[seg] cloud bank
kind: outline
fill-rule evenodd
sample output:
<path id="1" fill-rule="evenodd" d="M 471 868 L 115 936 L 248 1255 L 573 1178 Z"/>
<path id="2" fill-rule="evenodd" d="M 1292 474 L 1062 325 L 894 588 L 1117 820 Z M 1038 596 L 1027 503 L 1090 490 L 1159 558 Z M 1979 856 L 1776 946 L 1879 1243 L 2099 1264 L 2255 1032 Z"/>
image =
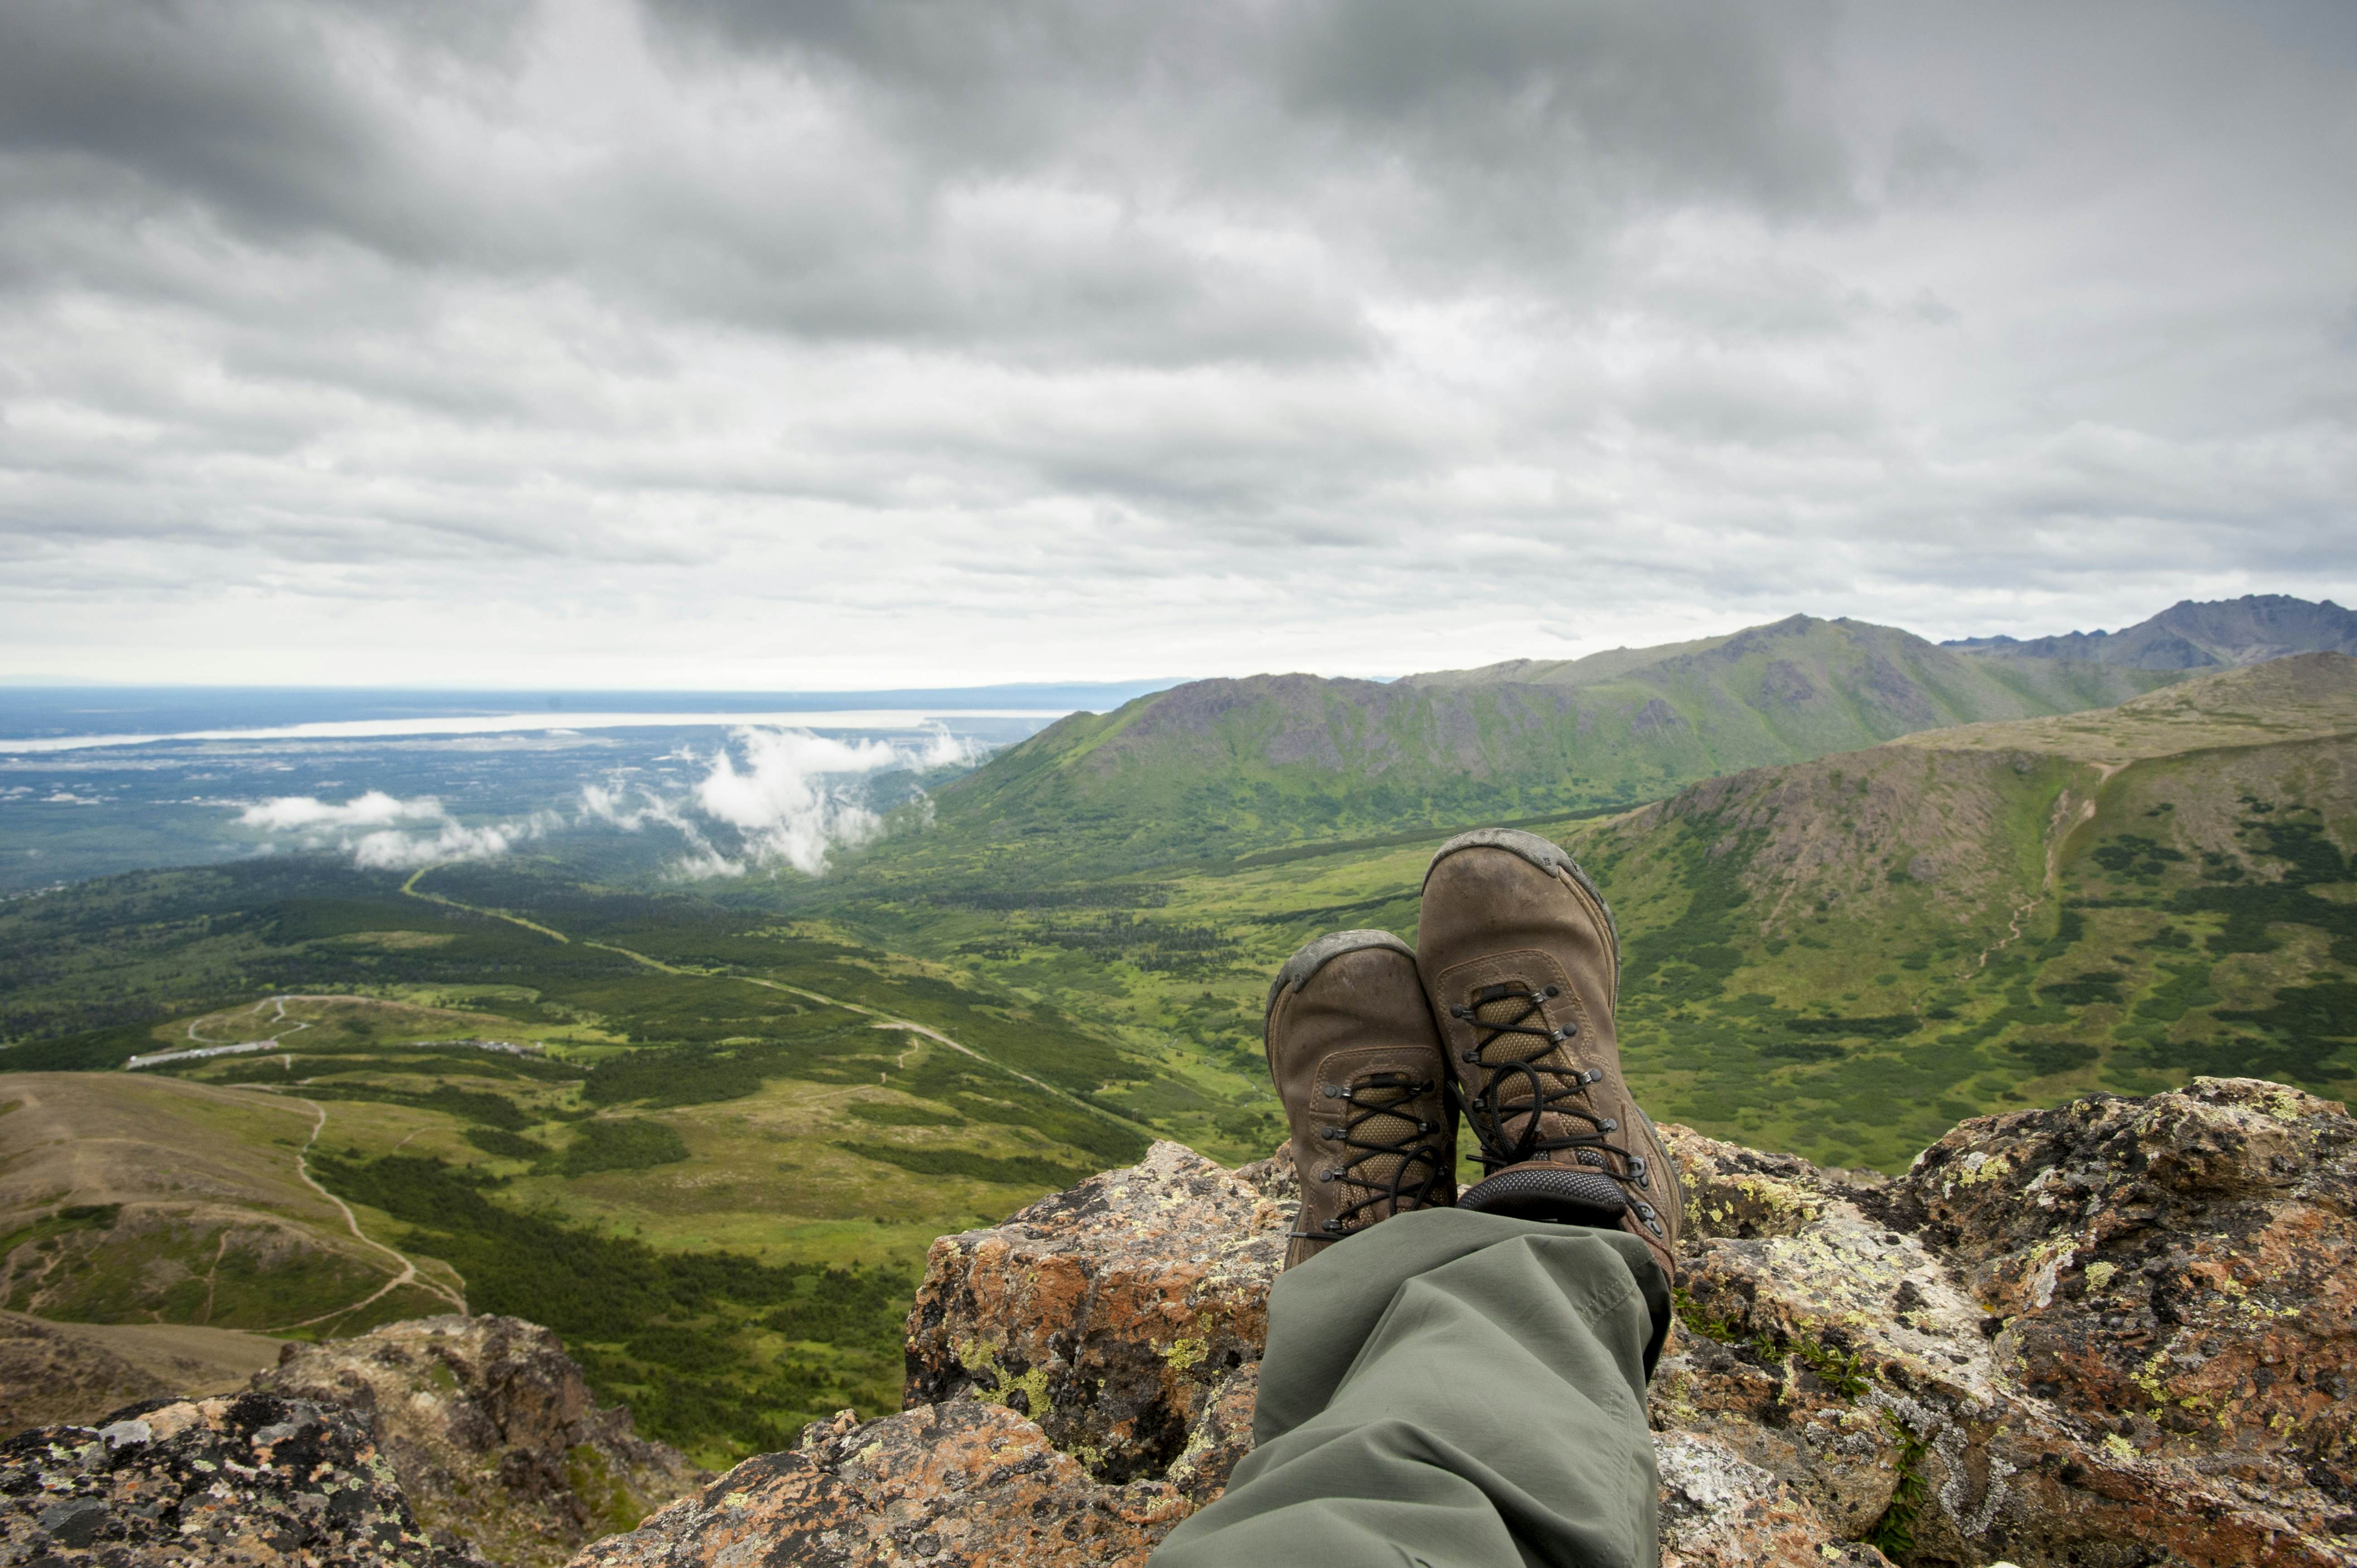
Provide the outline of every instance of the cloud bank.
<path id="1" fill-rule="evenodd" d="M 1122 673 L 1399 671 L 1692 635 L 1803 609 L 1899 621 L 1936 636 L 2126 624 L 2183 595 L 2357 592 L 2357 209 L 2344 190 L 2357 144 L 2357 13 L 2340 0 L 1908 6 L 1577 0 L 1234 0 L 1114 8 L 1067 0 L 495 0 L 366 6 L 328 0 L 15 0 L 0 21 L 0 667 L 120 677 L 833 688 Z"/>
<path id="2" fill-rule="evenodd" d="M 262 831 L 266 843 L 313 851 L 333 850 L 350 854 L 356 866 L 371 869 L 409 869 L 439 863 L 495 858 L 547 832 L 554 820 L 544 812 L 512 822 L 470 826 L 457 822 L 431 796 L 402 800 L 373 789 L 339 804 L 310 797 L 277 797 L 245 806 L 239 814 L 239 824 Z"/>
<path id="3" fill-rule="evenodd" d="M 667 799 L 651 789 L 586 785 L 581 791 L 581 818 L 634 832 L 656 824 L 680 834 L 688 851 L 674 865 L 675 874 L 692 878 L 740 875 L 758 869 L 785 866 L 811 877 L 826 875 L 830 848 L 870 843 L 883 832 L 884 819 L 864 781 L 889 769 L 917 773 L 980 761 L 982 753 L 969 742 L 944 730 L 923 741 L 840 740 L 791 728 L 740 726 L 704 761 L 705 776 L 679 799 Z"/>

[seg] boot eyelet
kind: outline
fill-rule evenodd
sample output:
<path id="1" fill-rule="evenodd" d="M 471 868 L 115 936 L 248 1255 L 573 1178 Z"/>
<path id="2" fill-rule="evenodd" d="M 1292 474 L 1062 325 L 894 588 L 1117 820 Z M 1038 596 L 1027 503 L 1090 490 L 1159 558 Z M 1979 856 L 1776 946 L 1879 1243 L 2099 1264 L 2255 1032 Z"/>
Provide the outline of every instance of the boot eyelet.
<path id="1" fill-rule="evenodd" d="M 1339 1220 L 1333 1219 L 1329 1219 L 1321 1223 L 1321 1230 L 1328 1234 L 1332 1235 L 1340 1234 L 1341 1230 Z"/>
<path id="2" fill-rule="evenodd" d="M 1335 1127 L 1328 1127 L 1319 1129 L 1319 1137 L 1329 1140 L 1338 1139 L 1343 1135 L 1343 1129 Z"/>
<path id="3" fill-rule="evenodd" d="M 1327 1169 L 1319 1173 L 1320 1182 L 1330 1183 L 1337 1179 L 1340 1173 L 1331 1169 Z"/>
<path id="4" fill-rule="evenodd" d="M 1619 1124 L 1616 1119 L 1610 1118 L 1604 1118 L 1598 1124 L 1599 1132 L 1609 1133 L 1618 1130 Z"/>
<path id="5" fill-rule="evenodd" d="M 1561 993 L 1561 987 L 1555 984 L 1550 983 L 1544 988 L 1544 996 L 1547 998 L 1558 997 Z"/>
<path id="6" fill-rule="evenodd" d="M 1478 1052 L 1470 1048 L 1461 1050 L 1459 1054 L 1460 1061 L 1469 1064 L 1475 1063 L 1479 1060 Z"/>
<path id="7" fill-rule="evenodd" d="M 1330 1099 L 1338 1097 L 1340 1091 L 1336 1086 L 1328 1085 L 1323 1087 L 1322 1093 L 1325 1098 Z"/>

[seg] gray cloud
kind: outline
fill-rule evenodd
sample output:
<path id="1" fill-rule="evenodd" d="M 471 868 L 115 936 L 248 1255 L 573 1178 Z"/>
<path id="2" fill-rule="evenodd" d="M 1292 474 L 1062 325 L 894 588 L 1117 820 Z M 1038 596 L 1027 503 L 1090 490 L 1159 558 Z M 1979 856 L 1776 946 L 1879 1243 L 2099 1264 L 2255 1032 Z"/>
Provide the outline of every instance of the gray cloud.
<path id="1" fill-rule="evenodd" d="M 1607 645 L 1711 630 L 1796 608 L 1896 620 L 1935 633 L 2121 623 L 2184 594 L 2357 591 L 2357 355 L 2351 354 L 2353 14 L 2339 4 L 1909 6 L 1297 0 L 1117 9 L 1067 0 L 545 0 L 490 5 L 29 0 L 0 10 L 0 559 L 9 564 L 0 666 L 259 680 L 364 670 L 381 677 L 804 685 L 1292 666 L 1360 671 L 1481 662 L 1566 632 Z"/>

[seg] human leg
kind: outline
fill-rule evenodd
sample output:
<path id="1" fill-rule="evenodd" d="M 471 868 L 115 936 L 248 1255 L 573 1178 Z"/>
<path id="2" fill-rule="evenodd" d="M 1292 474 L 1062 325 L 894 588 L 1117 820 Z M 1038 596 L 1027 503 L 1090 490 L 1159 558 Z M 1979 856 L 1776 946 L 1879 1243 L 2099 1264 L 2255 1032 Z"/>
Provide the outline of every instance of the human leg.
<path id="1" fill-rule="evenodd" d="M 1273 1295 L 1254 1452 L 1239 1466 L 1223 1497 L 1181 1525 L 1155 1556 L 1155 1568 L 1321 1568 L 1394 1563 L 1433 1568 L 1652 1568 L 1655 1477 L 1643 1389 L 1668 1316 L 1668 1281 L 1644 1245 L 1626 1233 L 1469 1211 L 1434 1209 L 1404 1214 L 1355 1236 L 1282 1276 Z"/>
<path id="2" fill-rule="evenodd" d="M 1291 959 L 1271 989 L 1266 1039 L 1306 1195 L 1287 1271 L 1274 1293 L 1254 1453 L 1238 1468 L 1224 1497 L 1177 1530 L 1156 1556 L 1160 1568 L 1266 1563 L 1281 1568 L 1391 1562 L 1449 1568 L 1652 1563 L 1654 1475 L 1643 1391 L 1664 1335 L 1683 1196 L 1666 1150 L 1623 1082 L 1613 1021 L 1620 955 L 1609 908 L 1569 854 L 1535 835 L 1491 829 L 1444 844 L 1426 875 L 1415 996 L 1400 986 L 1398 939 L 1366 931 L 1319 940 Z M 1407 1175 L 1444 1167 L 1426 1099 L 1426 1078 L 1450 1078 L 1472 1121 L 1487 1177 L 1462 1195 L 1430 1180 L 1405 1191 Z M 1453 1141 L 1453 1105 L 1440 1118 Z"/>

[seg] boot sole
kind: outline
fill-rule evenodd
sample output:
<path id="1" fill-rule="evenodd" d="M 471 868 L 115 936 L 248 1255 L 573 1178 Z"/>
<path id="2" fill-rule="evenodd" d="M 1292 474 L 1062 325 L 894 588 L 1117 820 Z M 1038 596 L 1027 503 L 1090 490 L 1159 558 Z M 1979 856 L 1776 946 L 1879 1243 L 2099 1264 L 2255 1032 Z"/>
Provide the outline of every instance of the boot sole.
<path id="1" fill-rule="evenodd" d="M 1595 901 L 1603 913 L 1615 954 L 1619 951 L 1617 925 L 1608 901 L 1584 868 L 1566 851 L 1549 840 L 1521 830 L 1495 828 L 1469 831 L 1449 840 L 1437 851 L 1425 875 L 1425 886 L 1428 886 L 1432 874 L 1448 856 L 1467 849 L 1491 847 L 1518 855 L 1533 865 L 1549 873 L 1566 872 Z"/>

